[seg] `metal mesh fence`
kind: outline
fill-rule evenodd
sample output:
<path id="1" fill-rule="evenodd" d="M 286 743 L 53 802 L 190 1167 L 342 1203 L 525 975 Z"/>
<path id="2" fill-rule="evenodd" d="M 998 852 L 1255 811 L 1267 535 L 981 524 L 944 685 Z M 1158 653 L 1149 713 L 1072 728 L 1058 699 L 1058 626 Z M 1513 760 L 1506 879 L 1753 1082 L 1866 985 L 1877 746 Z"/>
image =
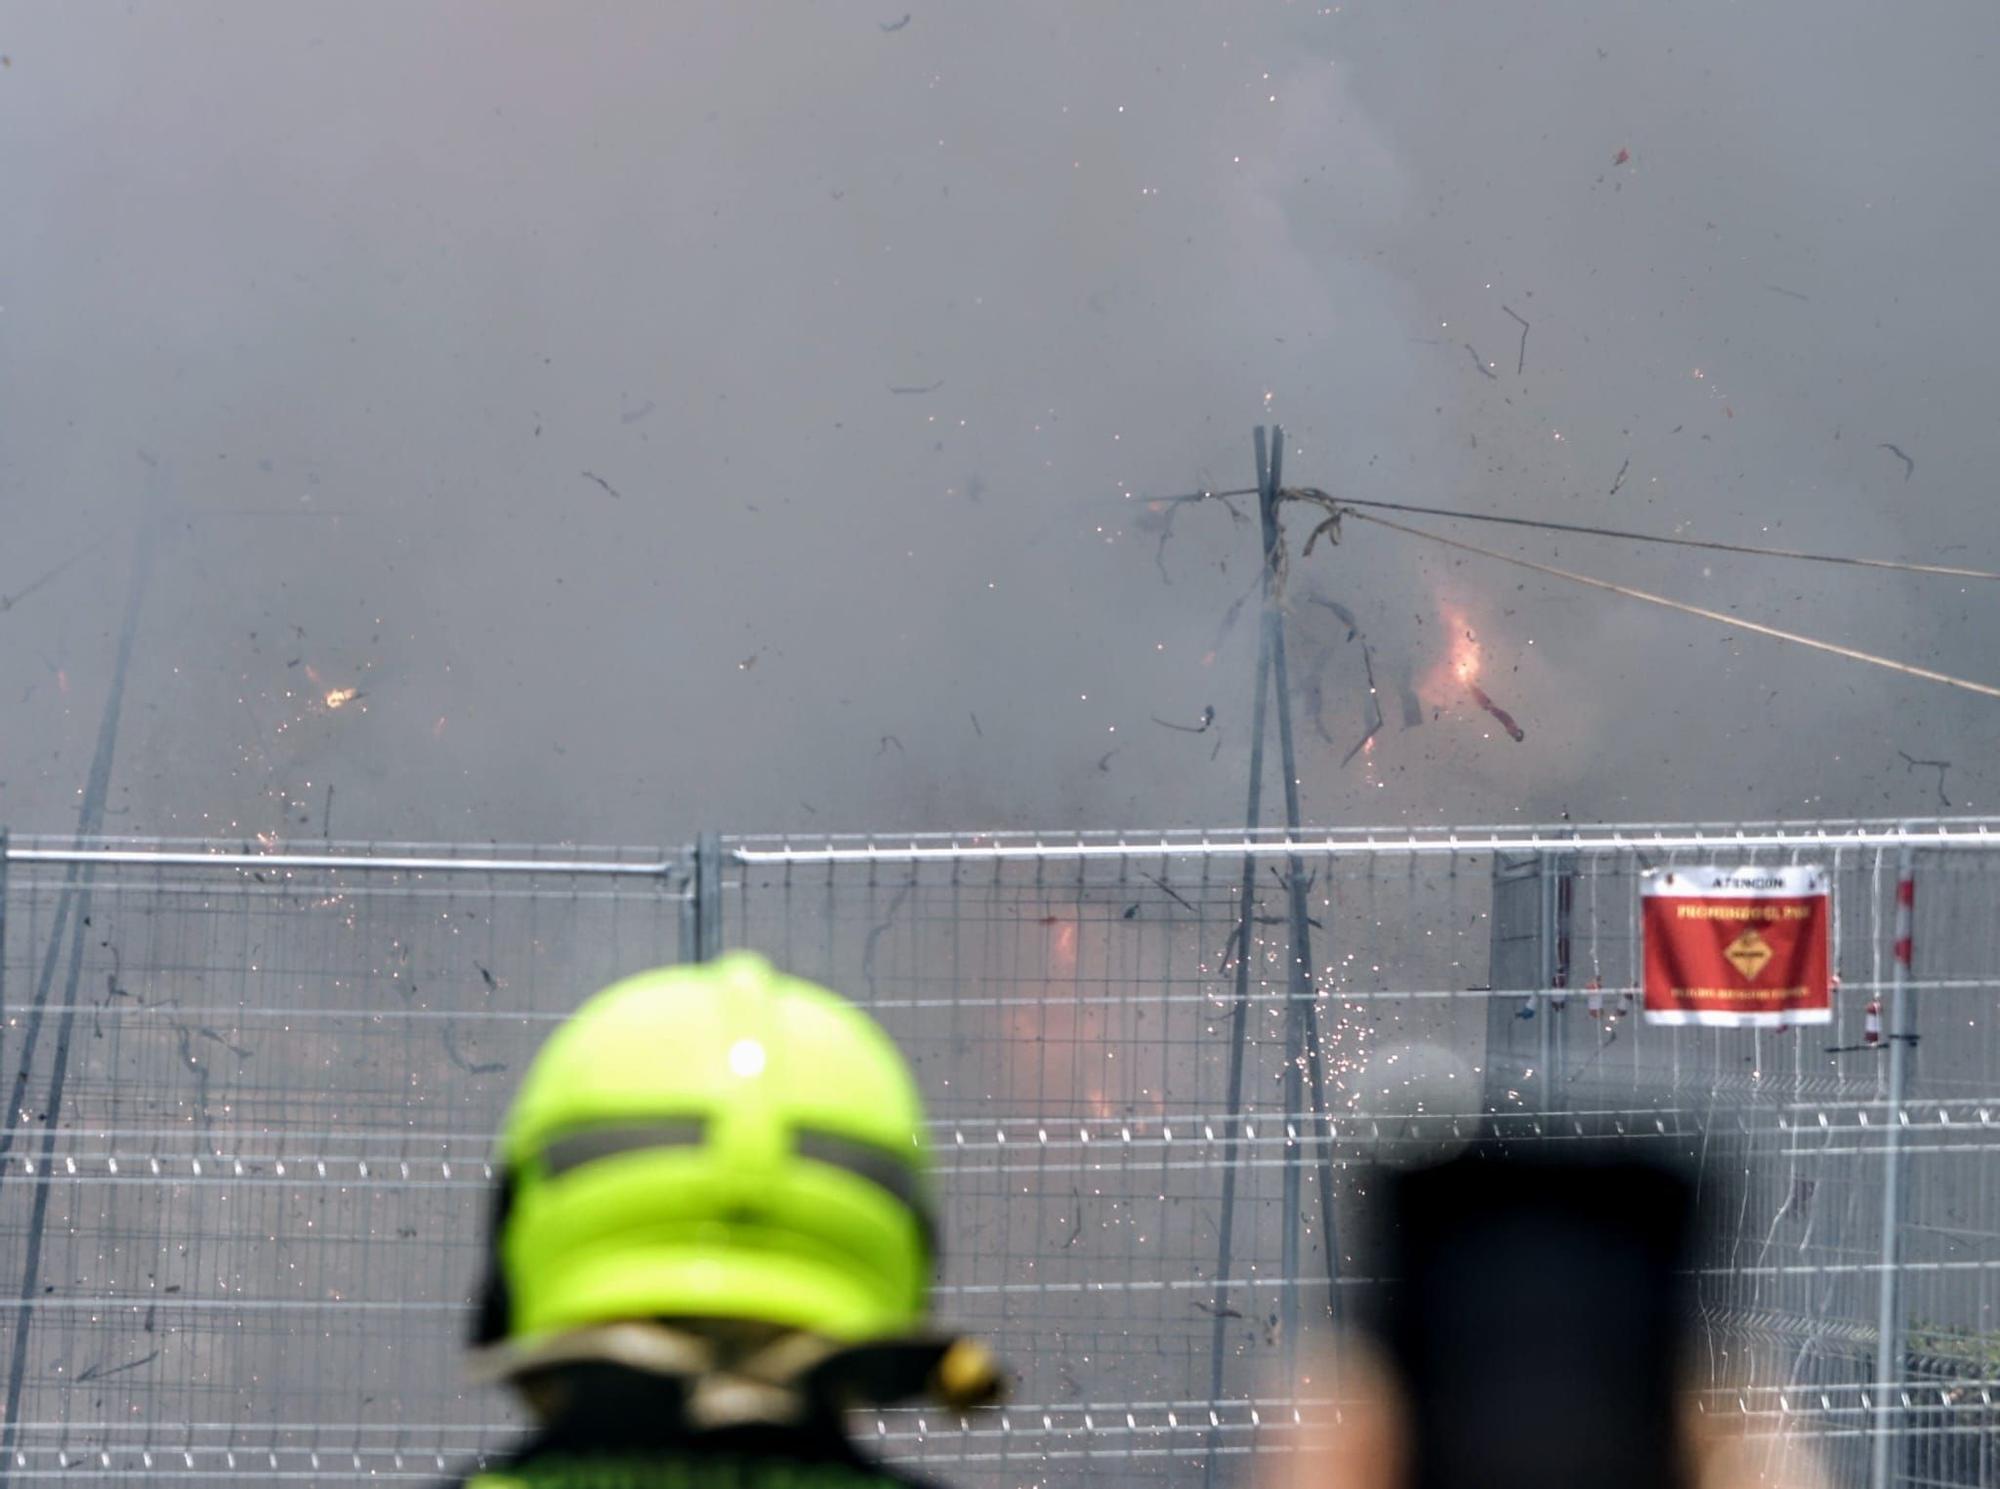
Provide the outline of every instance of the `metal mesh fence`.
<path id="1" fill-rule="evenodd" d="M 861 1430 L 947 1481 L 982 1484 L 1242 1482 L 1330 1392 L 1318 1348 L 1370 1282 L 1356 1246 L 1359 1177 L 1371 1161 L 1441 1154 L 1485 1125 L 1554 1144 L 1588 1126 L 1648 1124 L 1697 1154 L 1734 1203 L 1702 1264 L 1704 1406 L 1772 1443 L 1806 1441 L 1841 1485 L 1867 1483 L 1871 1445 L 1888 1429 L 1896 1483 L 1953 1487 L 1994 1482 L 2000 1198 L 1988 1173 L 2000 1096 L 1988 1009 L 2000 977 L 2000 836 L 1974 821 L 1907 833 L 1880 827 L 1332 835 L 1295 845 L 1238 836 L 725 840 L 699 855 L 376 850 L 323 867 L 140 851 L 88 865 L 14 855 L 4 889 L 5 1071 L 15 1094 L 0 1145 L 0 1276 L 21 1280 L 7 1342 L 6 1473 L 27 1478 L 431 1477 L 512 1431 L 503 1400 L 459 1387 L 455 1358 L 478 1251 L 489 1137 L 515 1073 L 542 1032 L 598 984 L 701 943 L 752 947 L 869 1005 L 911 1054 L 928 1096 L 946 1206 L 941 1313 L 992 1340 L 1019 1376 L 1013 1405 L 968 1420 L 914 1407 L 869 1417 Z M 1638 878 L 1651 868 L 1700 862 L 1821 864 L 1835 878 L 1837 1022 L 1779 1032 L 1644 1027 L 1633 1008 Z M 1885 1049 L 1861 1040 L 1860 1008 L 1892 984 L 1897 854 L 1918 849 L 1910 1082 L 1892 1111 Z M 1898 1145 L 1897 1386 L 1874 1388 L 1889 1144 Z M 1292 885 L 1302 888 L 1307 941 L 1293 946 Z"/>
<path id="2" fill-rule="evenodd" d="M 263 855 L 226 866 L 195 846 L 177 863 L 148 850 L 97 862 L 36 861 L 19 841 L 4 884 L 5 1071 L 12 1097 L 0 1139 L 0 1271 L 10 1289 L 0 1366 L 6 1373 L 3 1480 L 430 1477 L 492 1440 L 507 1402 L 462 1386 L 457 1355 L 476 1269 L 490 1141 L 511 1081 L 551 1023 L 619 971 L 677 958 L 686 878 L 630 853 L 390 849 L 327 855 L 323 868 Z"/>

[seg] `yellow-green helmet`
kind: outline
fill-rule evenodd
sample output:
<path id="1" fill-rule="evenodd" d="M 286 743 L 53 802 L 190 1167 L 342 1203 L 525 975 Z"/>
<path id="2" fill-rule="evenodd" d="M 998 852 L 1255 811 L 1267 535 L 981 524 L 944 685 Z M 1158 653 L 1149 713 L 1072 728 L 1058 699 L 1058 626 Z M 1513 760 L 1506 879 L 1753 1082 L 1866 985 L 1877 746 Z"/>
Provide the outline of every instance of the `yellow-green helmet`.
<path id="1" fill-rule="evenodd" d="M 494 1269 L 474 1342 L 520 1346 L 599 1324 L 654 1318 L 749 1319 L 856 1343 L 905 1335 L 923 1320 L 934 1252 L 927 1153 L 920 1099 L 912 1075 L 886 1033 L 862 1011 L 820 986 L 779 973 L 758 956 L 734 953 L 707 964 L 654 970 L 618 982 L 587 1001 L 543 1046 L 525 1076 L 499 1140 L 506 1178 L 494 1223 Z"/>

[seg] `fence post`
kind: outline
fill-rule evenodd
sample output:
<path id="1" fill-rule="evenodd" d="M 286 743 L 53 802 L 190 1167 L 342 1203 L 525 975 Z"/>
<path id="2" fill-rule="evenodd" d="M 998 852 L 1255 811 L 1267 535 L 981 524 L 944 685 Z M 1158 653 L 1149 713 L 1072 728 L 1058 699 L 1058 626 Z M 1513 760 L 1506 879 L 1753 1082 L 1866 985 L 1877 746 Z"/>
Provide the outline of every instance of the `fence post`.
<path id="1" fill-rule="evenodd" d="M 721 885 L 722 851 L 720 834 L 707 832 L 699 835 L 694 849 L 693 904 L 694 938 L 694 960 L 705 961 L 719 955 L 722 949 L 722 890 Z"/>
<path id="2" fill-rule="evenodd" d="M 680 871 L 679 888 L 679 918 L 677 960 L 683 964 L 698 960 L 699 928 L 695 868 L 695 849 L 691 846 L 683 846 L 680 851 L 677 867 Z"/>
<path id="3" fill-rule="evenodd" d="M 1540 1081 L 1539 1106 L 1544 1113 L 1554 1110 L 1555 1100 L 1553 1072 L 1554 1014 L 1549 993 L 1553 977 L 1556 932 L 1552 873 L 1554 864 L 1553 856 L 1545 852 L 1538 855 L 1537 892 L 1538 965 L 1536 971 L 1538 988 L 1535 994 L 1537 1037 L 1536 1071 Z"/>
<path id="4" fill-rule="evenodd" d="M 1903 1371 L 1903 1337 L 1899 1289 L 1902 1161 L 1901 1135 L 1914 1021 L 1909 985 L 1913 952 L 1914 846 L 1905 840 L 1899 852 L 1891 994 L 1886 1033 L 1889 1069 L 1884 1154 L 1875 1405 L 1876 1433 L 1872 1444 L 1871 1489 L 1888 1489 L 1893 1481 L 1895 1450 L 1900 1438 L 1893 1398 L 1899 1394 Z"/>
<path id="5" fill-rule="evenodd" d="M 7 829 L 0 825 L 0 1012 L 8 1007 L 5 993 L 6 943 L 6 928 L 8 897 L 8 863 L 7 852 L 9 839 Z M 0 1052 L 4 1052 L 4 1035 L 5 1019 L 0 1017 Z M 0 1059 L 0 1068 L 4 1068 L 4 1059 Z M 7 1120 L 13 1121 L 11 1113 Z"/>

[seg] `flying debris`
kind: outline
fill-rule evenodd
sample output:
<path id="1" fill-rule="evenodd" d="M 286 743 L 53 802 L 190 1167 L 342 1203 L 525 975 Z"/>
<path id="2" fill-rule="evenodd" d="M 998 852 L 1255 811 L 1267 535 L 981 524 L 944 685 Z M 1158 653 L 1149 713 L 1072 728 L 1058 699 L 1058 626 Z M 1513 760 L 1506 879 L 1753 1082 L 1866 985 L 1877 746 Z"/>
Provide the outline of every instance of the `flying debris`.
<path id="1" fill-rule="evenodd" d="M 622 499 L 622 494 L 601 476 L 587 470 L 581 472 L 582 476 L 598 485 L 613 498 Z"/>
<path id="2" fill-rule="evenodd" d="M 19 590 L 10 595 L 0 594 L 0 614 L 10 610 L 22 600 L 30 596 L 58 578 L 72 567 L 102 547 L 109 539 L 100 539 L 70 555 Z"/>
<path id="3" fill-rule="evenodd" d="M 1490 380 L 1497 380 L 1497 375 L 1469 342 L 1464 344 L 1464 349 L 1469 353 L 1477 370 L 1484 376 Z"/>
<path id="4" fill-rule="evenodd" d="M 457 1045 L 454 1028 L 447 1021 L 441 1028 L 441 1041 L 447 1057 L 455 1067 L 469 1074 L 477 1076 L 505 1072 L 508 1067 L 506 1063 L 495 1061 L 474 1061 L 467 1058 Z"/>
<path id="5" fill-rule="evenodd" d="M 162 1350 L 156 1350 L 133 1360 L 104 1369 L 99 1362 L 86 1367 L 76 1375 L 75 1379 L 79 1382 L 105 1379 L 142 1366 L 160 1357 Z"/>
<path id="6" fill-rule="evenodd" d="M 1524 372 L 1525 364 L 1525 351 L 1530 325 L 1525 319 L 1506 305 L 1502 305 L 1502 310 L 1522 327 L 1517 357 L 1517 374 Z"/>
<path id="7" fill-rule="evenodd" d="M 941 389 L 944 384 L 944 380 L 940 379 L 928 385 L 917 386 L 913 385 L 903 386 L 891 385 L 888 390 L 891 394 L 901 396 L 914 396 L 927 394 Z"/>
<path id="8" fill-rule="evenodd" d="M 887 752 L 892 744 L 900 755 L 906 752 L 903 745 L 899 738 L 892 734 L 888 734 L 880 737 L 876 754 L 878 758 Z"/>
<path id="9" fill-rule="evenodd" d="M 1332 613 L 1347 628 L 1346 641 L 1360 643 L 1364 670 L 1364 733 L 1343 757 L 1341 763 L 1343 767 L 1372 748 L 1372 743 L 1384 726 L 1373 662 L 1372 650 L 1353 613 L 1346 606 L 1317 593 L 1308 595 L 1309 601 Z M 1321 719 L 1323 702 L 1316 673 L 1310 686 L 1315 726 L 1321 737 L 1331 743 Z"/>
<path id="10" fill-rule="evenodd" d="M 1174 731 L 1199 735 L 1206 733 L 1215 721 L 1216 711 L 1213 703 L 1204 707 L 1200 724 L 1196 726 L 1185 726 L 1171 723 L 1156 716 L 1151 716 L 1153 722 Z"/>
<path id="11" fill-rule="evenodd" d="M 1108 773 L 1110 769 L 1110 761 L 1119 752 L 1121 747 L 1115 747 L 1098 758 L 1096 768 L 1101 772 Z"/>
<path id="12" fill-rule="evenodd" d="M 1888 451 L 1904 464 L 1906 482 L 1910 479 L 1914 472 L 1915 463 L 1913 458 L 1909 456 L 1894 443 L 1882 442 L 1878 447 Z"/>
<path id="13" fill-rule="evenodd" d="M 1352 643 L 1360 633 L 1357 619 L 1348 608 L 1326 597 L 1315 594 L 1308 597 L 1312 602 L 1331 612 L 1348 628 L 1345 640 Z"/>
<path id="14" fill-rule="evenodd" d="M 1936 790 L 1940 805 L 1948 809 L 1954 805 L 1946 794 L 1944 785 L 1946 773 L 1951 767 L 1952 762 L 1945 760 L 1916 758 L 1899 749 L 1898 753 L 1906 765 L 1906 773 L 1915 772 L 1919 767 L 1937 770 Z"/>
<path id="15" fill-rule="evenodd" d="M 1525 738 L 1525 732 L 1507 711 L 1498 706 L 1478 684 L 1468 680 L 1465 685 L 1475 702 L 1501 725 L 1515 742 L 1522 742 Z"/>
<path id="16" fill-rule="evenodd" d="M 883 23 L 878 23 L 878 29 L 884 33 L 891 33 L 899 31 L 909 25 L 912 19 L 912 13 L 905 13 L 900 19 L 893 22 Z"/>
<path id="17" fill-rule="evenodd" d="M 1628 148 L 1621 147 L 1615 154 L 1613 158 L 1613 165 L 1620 166 L 1627 164 L 1632 157 Z"/>

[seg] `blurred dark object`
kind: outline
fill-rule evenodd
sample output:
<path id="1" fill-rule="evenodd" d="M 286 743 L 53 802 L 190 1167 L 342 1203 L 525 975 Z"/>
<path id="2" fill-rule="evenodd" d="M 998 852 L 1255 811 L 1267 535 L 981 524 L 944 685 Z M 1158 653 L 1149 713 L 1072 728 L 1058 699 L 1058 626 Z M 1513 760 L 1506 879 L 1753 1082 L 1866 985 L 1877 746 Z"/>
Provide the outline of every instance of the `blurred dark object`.
<path id="1" fill-rule="evenodd" d="M 1385 1282 L 1368 1322 L 1405 1396 L 1410 1429 L 1408 1485 L 1417 1489 L 1685 1489 L 1691 1480 L 1677 1397 L 1689 1344 L 1689 1278 L 1696 1235 L 1694 1186 L 1671 1161 L 1603 1140 L 1582 1140 L 1569 1157 L 1528 1156 L 1488 1142 L 1436 1167 L 1386 1174 L 1378 1237 Z"/>

